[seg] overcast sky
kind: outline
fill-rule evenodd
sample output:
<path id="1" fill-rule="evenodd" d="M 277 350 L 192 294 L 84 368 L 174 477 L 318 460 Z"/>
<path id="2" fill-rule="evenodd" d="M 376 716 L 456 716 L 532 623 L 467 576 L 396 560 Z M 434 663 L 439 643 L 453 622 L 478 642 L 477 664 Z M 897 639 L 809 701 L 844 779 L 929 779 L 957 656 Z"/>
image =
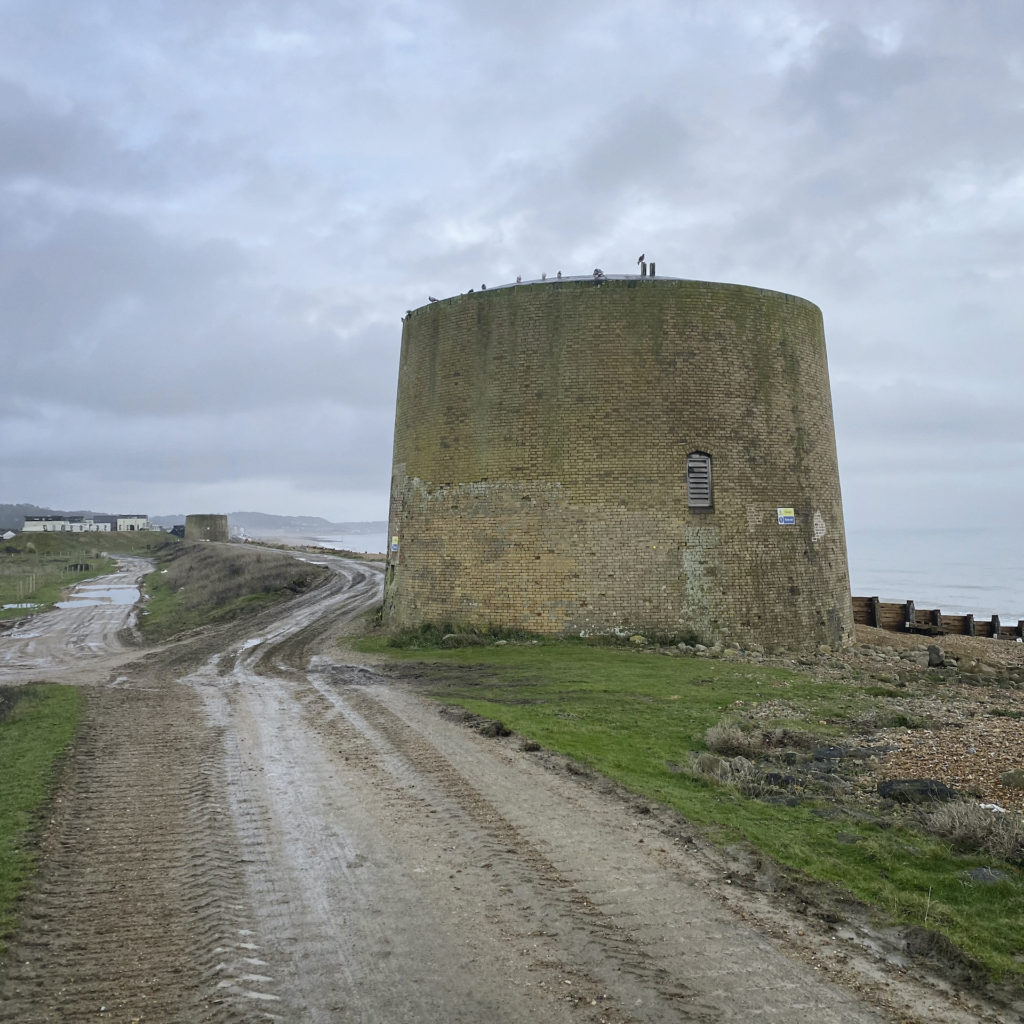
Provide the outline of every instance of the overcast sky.
<path id="1" fill-rule="evenodd" d="M 386 518 L 401 314 L 432 296 L 549 273 L 631 273 L 640 250 L 657 260 L 659 275 L 736 282 L 788 291 L 818 303 L 825 317 L 847 528 L 889 524 L 1015 526 L 1024 507 L 1023 347 L 1024 304 L 1024 4 L 1017 0 L 727 2 L 563 0 L 0 0 L 0 501 L 149 513 L 252 510 L 346 520 Z"/>

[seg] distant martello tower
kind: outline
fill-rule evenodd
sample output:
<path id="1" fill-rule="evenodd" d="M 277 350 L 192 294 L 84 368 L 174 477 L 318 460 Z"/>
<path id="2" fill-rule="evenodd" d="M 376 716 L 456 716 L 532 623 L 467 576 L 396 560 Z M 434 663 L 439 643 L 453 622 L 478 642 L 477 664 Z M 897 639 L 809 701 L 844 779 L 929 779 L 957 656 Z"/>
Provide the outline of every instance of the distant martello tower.
<path id="1" fill-rule="evenodd" d="M 852 616 L 839 480 L 821 311 L 792 295 L 742 286 L 646 277 L 538 281 L 471 293 L 423 306 L 405 318 L 398 388 L 384 616 L 393 626 L 439 622 L 520 627 L 543 633 L 603 632 L 616 628 L 695 633 L 705 639 L 801 648 L 850 640 Z"/>

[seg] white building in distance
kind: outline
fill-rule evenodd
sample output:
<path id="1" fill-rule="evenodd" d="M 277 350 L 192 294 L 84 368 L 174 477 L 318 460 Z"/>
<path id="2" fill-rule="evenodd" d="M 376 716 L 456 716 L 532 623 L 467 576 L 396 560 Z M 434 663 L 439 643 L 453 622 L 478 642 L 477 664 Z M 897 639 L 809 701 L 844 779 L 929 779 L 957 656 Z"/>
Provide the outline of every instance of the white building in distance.
<path id="1" fill-rule="evenodd" d="M 116 517 L 115 529 L 119 532 L 131 532 L 151 530 L 154 528 L 146 515 L 120 515 Z"/>
<path id="2" fill-rule="evenodd" d="M 26 516 L 22 532 L 111 532 L 111 526 L 109 522 L 99 521 L 78 516 L 74 517 L 62 516 Z"/>
<path id="3" fill-rule="evenodd" d="M 146 515 L 131 515 L 85 517 L 53 515 L 47 516 L 26 516 L 22 532 L 69 532 L 73 533 L 90 532 L 134 532 L 154 529 Z"/>

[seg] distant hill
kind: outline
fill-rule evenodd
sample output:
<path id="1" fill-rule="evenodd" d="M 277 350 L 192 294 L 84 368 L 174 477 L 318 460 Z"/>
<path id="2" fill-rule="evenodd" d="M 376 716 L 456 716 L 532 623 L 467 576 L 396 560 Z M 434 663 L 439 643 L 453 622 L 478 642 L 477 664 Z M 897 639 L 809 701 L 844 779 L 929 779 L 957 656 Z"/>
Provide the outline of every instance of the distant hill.
<path id="1" fill-rule="evenodd" d="M 233 534 L 241 531 L 257 537 L 260 533 L 310 535 L 336 533 L 360 534 L 379 533 L 387 529 L 387 521 L 332 522 L 321 517 L 284 516 L 242 511 L 227 514 L 229 530 Z M 150 516 L 150 520 L 156 525 L 166 527 L 185 523 L 185 517 L 184 513 L 176 515 L 162 515 Z"/>
<path id="2" fill-rule="evenodd" d="M 110 515 L 110 513 L 99 513 L 88 510 L 75 510 L 53 509 L 32 504 L 0 504 L 0 531 L 10 530 L 21 531 L 24 525 L 25 516 L 65 515 L 92 518 L 101 515 Z"/>
<path id="3" fill-rule="evenodd" d="M 359 534 L 381 533 L 387 530 L 387 521 L 332 522 L 320 517 L 281 516 L 255 512 L 228 512 L 229 531 L 236 534 L 240 532 L 256 536 L 261 533 L 280 534 L 314 535 L 336 533 Z M 0 532 L 7 530 L 21 531 L 26 515 L 79 515 L 87 518 L 110 513 L 97 513 L 87 510 L 57 510 L 30 504 L 0 504 Z M 155 526 L 166 528 L 185 523 L 185 513 L 174 515 L 150 515 L 150 520 Z"/>

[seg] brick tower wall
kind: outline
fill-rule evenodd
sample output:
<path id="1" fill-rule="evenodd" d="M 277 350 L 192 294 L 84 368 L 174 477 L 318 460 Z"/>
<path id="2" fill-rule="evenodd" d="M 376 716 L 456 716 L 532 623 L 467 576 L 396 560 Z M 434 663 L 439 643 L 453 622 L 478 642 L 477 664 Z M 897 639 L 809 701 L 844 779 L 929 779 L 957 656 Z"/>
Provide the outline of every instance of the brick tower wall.
<path id="1" fill-rule="evenodd" d="M 791 295 L 743 286 L 650 278 L 544 282 L 472 293 L 421 307 L 405 319 L 399 375 L 389 532 L 393 540 L 385 583 L 385 621 L 396 626 L 433 622 L 520 627 L 543 633 L 602 632 L 617 628 L 696 634 L 699 638 L 793 648 L 847 642 L 853 627 L 840 489 L 822 318 L 817 306 Z M 713 509 L 689 508 L 685 464 L 692 451 L 711 455 Z M 793 508 L 794 523 L 780 526 L 778 508 Z"/>

